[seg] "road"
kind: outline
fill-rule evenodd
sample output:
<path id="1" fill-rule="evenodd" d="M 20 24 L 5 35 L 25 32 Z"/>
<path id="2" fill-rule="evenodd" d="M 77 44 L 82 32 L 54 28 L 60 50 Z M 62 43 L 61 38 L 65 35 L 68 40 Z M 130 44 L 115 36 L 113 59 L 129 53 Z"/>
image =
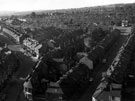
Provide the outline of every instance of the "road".
<path id="1" fill-rule="evenodd" d="M 124 42 L 127 38 L 127 37 L 130 33 L 131 31 L 131 27 L 123 28 L 124 27 L 119 27 L 117 28 L 121 30 L 125 29 L 125 30 L 124 34 L 122 31 L 120 38 L 119 39 L 107 53 L 105 57 L 109 58 L 106 60 L 108 60 L 106 64 L 100 64 L 97 66 L 96 67 L 92 75 L 94 77 L 94 81 L 90 84 L 88 89 L 86 91 L 81 97 L 79 100 L 76 101 L 92 101 L 92 96 L 95 90 L 99 84 L 102 77 L 101 74 L 102 76 L 102 72 L 104 72 L 109 68 L 109 64 L 110 66 L 113 60 L 117 54 L 117 53 Z"/>

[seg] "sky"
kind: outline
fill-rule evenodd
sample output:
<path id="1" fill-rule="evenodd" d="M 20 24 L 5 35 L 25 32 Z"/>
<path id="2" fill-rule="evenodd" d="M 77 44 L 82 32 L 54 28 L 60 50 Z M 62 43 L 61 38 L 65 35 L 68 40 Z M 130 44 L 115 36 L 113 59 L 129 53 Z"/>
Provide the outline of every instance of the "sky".
<path id="1" fill-rule="evenodd" d="M 3 11 L 25 11 L 40 10 L 48 10 L 61 9 L 74 8 L 89 7 L 94 6 L 105 5 L 109 4 L 124 3 L 131 3 L 135 2 L 135 0 L 0 0 L 0 12 Z"/>

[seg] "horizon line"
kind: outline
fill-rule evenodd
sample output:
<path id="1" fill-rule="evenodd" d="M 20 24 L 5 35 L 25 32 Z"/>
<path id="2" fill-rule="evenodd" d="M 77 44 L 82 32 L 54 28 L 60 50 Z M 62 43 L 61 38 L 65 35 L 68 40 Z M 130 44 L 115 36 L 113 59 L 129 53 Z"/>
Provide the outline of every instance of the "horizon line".
<path id="1" fill-rule="evenodd" d="M 59 9 L 61 8 L 56 9 L 58 8 L 54 9 L 37 9 L 33 10 L 35 9 L 31 10 L 25 10 L 19 11 L 13 10 L 9 11 L 11 10 L 0 11 L 0 13 L 7 13 L 5 12 L 10 13 L 8 12 L 15 13 L 28 12 L 32 12 L 45 11 L 54 11 L 67 10 L 78 9 L 85 8 L 89 8 L 98 7 L 107 6 L 116 5 L 123 4 L 121 5 L 128 4 L 134 4 L 135 2 L 131 3 L 119 3 L 109 4 L 101 5 L 91 6 L 81 7 L 77 7 L 73 8 L 75 7 L 71 8 L 63 8 Z"/>

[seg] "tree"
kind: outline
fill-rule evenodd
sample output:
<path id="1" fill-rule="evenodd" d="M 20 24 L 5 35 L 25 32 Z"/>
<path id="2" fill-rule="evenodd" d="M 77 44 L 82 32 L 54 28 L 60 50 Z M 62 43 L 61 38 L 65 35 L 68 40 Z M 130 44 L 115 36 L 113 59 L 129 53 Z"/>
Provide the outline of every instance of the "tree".
<path id="1" fill-rule="evenodd" d="M 32 18 L 36 17 L 36 13 L 34 12 L 32 12 L 31 15 Z"/>

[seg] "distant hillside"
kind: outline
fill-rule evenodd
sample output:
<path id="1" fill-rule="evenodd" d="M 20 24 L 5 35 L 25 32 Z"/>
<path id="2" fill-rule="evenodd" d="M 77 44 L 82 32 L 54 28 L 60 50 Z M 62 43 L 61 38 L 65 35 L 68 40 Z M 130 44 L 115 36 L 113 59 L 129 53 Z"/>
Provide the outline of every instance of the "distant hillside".
<path id="1" fill-rule="evenodd" d="M 0 11 L 0 15 L 1 17 L 14 15 L 23 15 L 28 14 L 32 11 L 28 12 L 19 12 L 7 11 L 2 11 L 1 13 Z"/>
<path id="2" fill-rule="evenodd" d="M 16 12 L 6 11 L 2 11 L 1 13 L 0 11 L 0 16 L 8 16 L 14 14 Z"/>
<path id="3" fill-rule="evenodd" d="M 58 12 L 62 12 L 62 13 L 66 12 L 70 13 L 68 12 L 79 11 L 89 11 L 93 10 L 91 11 L 103 8 L 111 8 L 111 9 L 119 7 L 132 6 L 133 7 L 134 6 L 135 8 L 135 3 L 129 3 L 127 4 L 117 4 L 105 5 L 101 6 L 89 7 L 79 8 L 67 9 L 53 10 L 41 10 L 29 11 L 21 12 L 7 11 L 3 12 L 5 11 L 1 12 L 0 11 L 0 16 L 4 16 L 19 15 L 26 15 L 31 13 L 32 12 L 36 12 L 38 14 L 43 13 L 47 13 L 50 12 L 48 13 L 52 12 L 50 13 Z"/>

